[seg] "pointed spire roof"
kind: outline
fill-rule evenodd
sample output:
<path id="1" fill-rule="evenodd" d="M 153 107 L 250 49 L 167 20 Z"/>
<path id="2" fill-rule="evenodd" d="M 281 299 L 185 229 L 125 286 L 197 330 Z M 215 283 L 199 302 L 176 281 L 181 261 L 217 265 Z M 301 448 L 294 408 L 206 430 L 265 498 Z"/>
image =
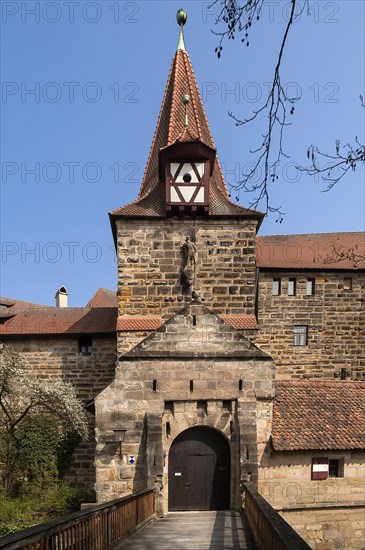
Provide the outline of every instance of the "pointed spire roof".
<path id="1" fill-rule="evenodd" d="M 215 146 L 189 55 L 185 49 L 184 40 L 181 23 L 178 47 L 172 62 L 151 148 L 139 193 L 138 199 L 110 213 L 111 222 L 118 217 L 166 217 L 165 188 L 165 182 L 159 180 L 159 152 L 163 149 L 179 142 L 200 142 L 215 150 Z M 262 213 L 242 207 L 230 201 L 218 158 L 216 158 L 210 185 L 210 199 L 209 216 L 242 216 L 261 219 L 265 216 Z M 189 95 L 189 101 L 186 106 L 182 100 L 185 95 Z M 188 117 L 188 127 L 185 126 L 186 113 Z"/>

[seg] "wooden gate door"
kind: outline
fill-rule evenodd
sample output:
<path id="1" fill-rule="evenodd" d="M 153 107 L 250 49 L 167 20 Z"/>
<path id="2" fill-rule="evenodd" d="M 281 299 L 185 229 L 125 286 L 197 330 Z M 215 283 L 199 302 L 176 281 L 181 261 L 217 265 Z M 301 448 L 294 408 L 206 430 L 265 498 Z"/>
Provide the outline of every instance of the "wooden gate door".
<path id="1" fill-rule="evenodd" d="M 176 438 L 171 447 L 169 457 L 169 471 L 168 475 L 169 483 L 169 511 L 195 510 L 216 510 L 229 508 L 230 482 L 230 450 L 228 442 L 220 433 L 213 429 L 205 427 L 195 427 L 184 431 Z"/>

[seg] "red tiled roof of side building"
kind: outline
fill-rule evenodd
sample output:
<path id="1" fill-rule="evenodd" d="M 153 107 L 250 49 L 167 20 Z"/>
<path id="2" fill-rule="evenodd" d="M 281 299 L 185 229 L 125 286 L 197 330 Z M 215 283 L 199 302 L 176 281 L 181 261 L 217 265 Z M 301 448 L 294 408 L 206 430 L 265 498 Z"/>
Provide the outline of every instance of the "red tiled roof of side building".
<path id="1" fill-rule="evenodd" d="M 118 307 L 118 302 L 117 295 L 116 291 L 111 290 L 103 288 L 99 288 L 91 299 L 88 303 L 86 307 Z"/>
<path id="2" fill-rule="evenodd" d="M 21 310 L 13 317 L 0 324 L 0 335 L 21 335 L 30 334 L 34 335 L 57 334 L 85 334 L 116 333 L 117 312 L 117 308 L 109 307 L 93 307 L 91 308 L 58 308 Z"/>
<path id="3" fill-rule="evenodd" d="M 162 318 L 157 316 L 150 316 L 136 317 L 130 316 L 132 317 L 118 317 L 117 324 L 117 331 L 132 331 L 155 330 L 159 328 L 163 323 Z M 258 328 L 256 317 L 252 315 L 231 316 L 227 315 L 220 315 L 221 319 L 236 329 L 247 330 L 257 330 Z"/>
<path id="4" fill-rule="evenodd" d="M 257 264 L 259 268 L 284 269 L 326 269 L 359 270 L 365 268 L 365 232 L 349 232 L 347 233 L 330 233 L 286 235 L 258 236 L 256 240 L 257 252 Z"/>
<path id="5" fill-rule="evenodd" d="M 365 382 L 339 381 L 294 381 L 279 381 L 275 383 L 278 394 L 274 401 L 273 414 L 272 443 L 274 450 L 279 451 L 310 450 L 365 449 Z"/>
<path id="6" fill-rule="evenodd" d="M 48 306 L 25 301 L 11 298 L 4 297 L 0 297 L 0 306 L 3 306 L 4 308 L 27 309 L 40 309 L 50 308 L 53 306 Z"/>
<path id="7" fill-rule="evenodd" d="M 235 315 L 237 316 L 229 315 L 220 315 L 221 319 L 232 326 L 234 328 L 238 330 L 258 330 L 258 326 L 257 321 L 255 315 Z"/>
<path id="8" fill-rule="evenodd" d="M 177 142 L 196 141 L 204 143 L 210 148 L 215 149 L 214 143 L 190 59 L 186 51 L 178 50 L 172 62 L 151 148 L 138 197 L 138 199 L 111 212 L 110 215 L 113 232 L 115 218 L 122 216 L 129 217 L 166 217 L 165 183 L 159 181 L 159 156 L 160 150 Z M 216 158 L 210 186 L 210 206 L 209 215 L 216 216 L 241 216 L 257 218 L 261 222 L 264 217 L 263 213 L 248 209 L 231 202 L 229 198 L 223 175 L 218 159 Z M 185 128 L 185 107 L 181 99 L 185 93 L 191 98 L 187 107 L 189 124 L 188 129 Z"/>
<path id="9" fill-rule="evenodd" d="M 163 323 L 162 318 L 158 316 L 147 316 L 139 317 L 118 317 L 117 322 L 117 331 L 150 331 L 158 329 Z"/>

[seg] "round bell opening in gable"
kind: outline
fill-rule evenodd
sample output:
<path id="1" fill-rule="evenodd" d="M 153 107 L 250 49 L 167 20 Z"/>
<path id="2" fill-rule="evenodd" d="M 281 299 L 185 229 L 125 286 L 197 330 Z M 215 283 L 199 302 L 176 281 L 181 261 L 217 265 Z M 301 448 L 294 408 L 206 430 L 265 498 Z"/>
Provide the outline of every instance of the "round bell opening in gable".
<path id="1" fill-rule="evenodd" d="M 183 176 L 183 182 L 186 183 L 190 183 L 192 179 L 192 178 L 191 174 L 187 173 L 186 172 Z"/>

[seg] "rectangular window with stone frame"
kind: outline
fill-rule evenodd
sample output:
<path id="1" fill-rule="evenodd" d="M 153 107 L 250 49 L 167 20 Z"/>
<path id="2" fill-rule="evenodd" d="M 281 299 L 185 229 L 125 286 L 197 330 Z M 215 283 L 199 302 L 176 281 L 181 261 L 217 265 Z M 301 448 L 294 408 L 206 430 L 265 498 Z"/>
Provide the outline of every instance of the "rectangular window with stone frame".
<path id="1" fill-rule="evenodd" d="M 291 296 L 295 296 L 296 294 L 296 282 L 297 284 L 296 278 L 289 278 L 288 283 L 288 295 Z"/>
<path id="2" fill-rule="evenodd" d="M 277 296 L 281 295 L 281 279 L 279 278 L 274 278 L 272 284 L 272 294 L 273 296 Z"/>
<path id="3" fill-rule="evenodd" d="M 93 337 L 84 335 L 85 336 L 80 336 L 78 341 L 79 347 L 79 352 L 83 355 L 91 355 L 93 350 L 93 345 L 92 338 Z"/>
<path id="4" fill-rule="evenodd" d="M 330 459 L 327 457 L 317 457 L 312 459 L 311 474 L 311 480 L 324 480 L 330 477 L 344 477 L 344 459 Z"/>
<path id="5" fill-rule="evenodd" d="M 294 325 L 293 335 L 294 335 L 293 345 L 296 346 L 307 346 L 308 344 L 308 326 L 306 325 Z"/>
<path id="6" fill-rule="evenodd" d="M 309 278 L 307 279 L 306 294 L 308 296 L 313 296 L 315 293 L 315 278 Z"/>

